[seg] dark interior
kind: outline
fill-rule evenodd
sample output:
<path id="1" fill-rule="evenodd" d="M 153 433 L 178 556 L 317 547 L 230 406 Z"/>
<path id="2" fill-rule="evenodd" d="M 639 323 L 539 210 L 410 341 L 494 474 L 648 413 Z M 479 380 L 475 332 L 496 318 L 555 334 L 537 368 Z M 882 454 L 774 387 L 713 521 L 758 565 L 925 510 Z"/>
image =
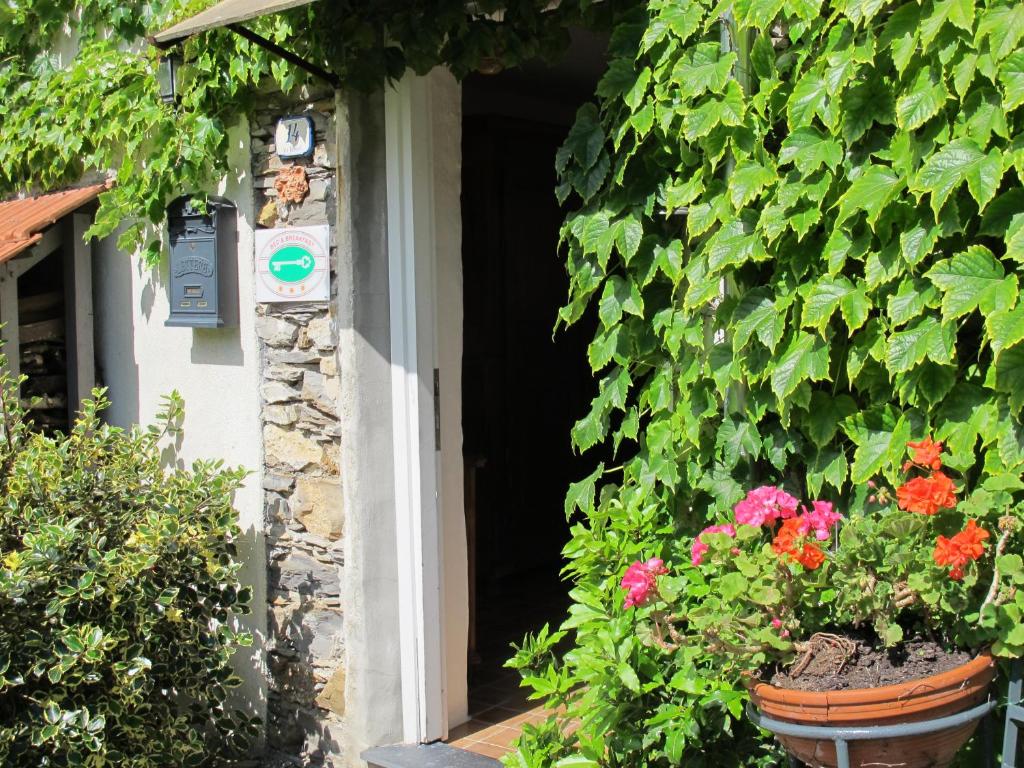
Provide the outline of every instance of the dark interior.
<path id="1" fill-rule="evenodd" d="M 45 433 L 67 432 L 69 428 L 67 347 L 65 330 L 67 322 L 64 279 L 65 257 L 60 250 L 46 257 L 18 278 L 19 350 L 6 350 L 6 354 L 19 354 L 21 373 L 27 377 L 21 388 L 21 395 L 28 408 L 29 420 L 35 428 Z"/>
<path id="2" fill-rule="evenodd" d="M 562 504 L 569 484 L 591 471 L 597 459 L 593 455 L 575 456 L 570 443 L 570 427 L 585 413 L 597 389 L 587 363 L 586 348 L 595 328 L 592 320 L 553 335 L 557 311 L 566 298 L 568 281 L 558 246 L 559 229 L 566 212 L 555 200 L 555 155 L 580 104 L 591 98 L 603 67 L 604 40 L 582 32 L 574 35 L 572 47 L 557 66 L 533 65 L 491 76 L 473 75 L 463 85 L 463 188 L 462 192 L 464 304 L 463 421 L 471 579 L 470 698 L 473 705 L 474 690 L 503 677 L 503 663 L 512 655 L 508 645 L 547 622 L 560 623 L 568 604 L 567 587 L 560 578 L 561 551 L 569 535 Z"/>

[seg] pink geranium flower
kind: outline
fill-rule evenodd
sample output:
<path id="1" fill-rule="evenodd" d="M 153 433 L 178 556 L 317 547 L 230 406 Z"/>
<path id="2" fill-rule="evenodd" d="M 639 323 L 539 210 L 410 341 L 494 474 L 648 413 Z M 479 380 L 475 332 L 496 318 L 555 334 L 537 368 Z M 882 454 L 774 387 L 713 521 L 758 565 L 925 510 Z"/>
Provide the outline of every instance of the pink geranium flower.
<path id="1" fill-rule="evenodd" d="M 728 524 L 722 525 L 715 525 L 705 528 L 695 539 L 691 549 L 691 561 L 694 566 L 698 566 L 702 563 L 704 554 L 709 550 L 709 546 L 702 540 L 703 534 L 709 534 L 724 533 L 731 537 L 735 537 L 736 531 L 733 525 Z"/>
<path id="2" fill-rule="evenodd" d="M 757 527 L 774 524 L 777 520 L 795 517 L 798 506 L 798 500 L 780 488 L 772 486 L 763 486 L 750 491 L 744 499 L 735 505 L 734 510 L 736 523 Z"/>
<path id="3" fill-rule="evenodd" d="M 827 540 L 830 536 L 833 527 L 842 519 L 842 515 L 834 511 L 833 504 L 826 501 L 814 501 L 811 510 L 804 509 L 804 513 L 799 517 L 800 522 L 799 531 L 801 535 L 808 535 L 812 530 L 819 541 Z"/>
<path id="4" fill-rule="evenodd" d="M 624 603 L 625 609 L 634 606 L 644 605 L 656 591 L 657 585 L 657 577 L 669 573 L 660 558 L 652 558 L 645 562 L 637 561 L 630 565 L 622 579 L 621 586 L 627 593 Z"/>

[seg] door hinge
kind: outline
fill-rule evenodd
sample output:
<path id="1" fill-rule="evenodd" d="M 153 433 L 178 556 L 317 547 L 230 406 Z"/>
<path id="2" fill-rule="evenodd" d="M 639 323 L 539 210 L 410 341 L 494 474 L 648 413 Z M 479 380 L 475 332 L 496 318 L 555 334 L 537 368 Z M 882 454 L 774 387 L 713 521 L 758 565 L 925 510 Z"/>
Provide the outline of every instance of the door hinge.
<path id="1" fill-rule="evenodd" d="M 435 450 L 441 451 L 441 417 L 440 394 L 440 386 L 439 369 L 435 368 L 433 371 L 433 389 Z"/>

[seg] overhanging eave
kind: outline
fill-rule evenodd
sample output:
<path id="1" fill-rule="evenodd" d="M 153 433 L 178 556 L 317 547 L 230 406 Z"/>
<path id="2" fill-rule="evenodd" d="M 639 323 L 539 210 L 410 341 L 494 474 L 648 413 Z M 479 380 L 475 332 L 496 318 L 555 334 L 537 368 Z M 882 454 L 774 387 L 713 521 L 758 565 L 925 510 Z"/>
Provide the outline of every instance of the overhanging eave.
<path id="1" fill-rule="evenodd" d="M 160 48 L 169 48 L 194 35 L 207 31 L 232 25 L 309 4 L 315 0 L 220 0 L 222 1 L 205 10 L 151 36 L 153 44 Z"/>

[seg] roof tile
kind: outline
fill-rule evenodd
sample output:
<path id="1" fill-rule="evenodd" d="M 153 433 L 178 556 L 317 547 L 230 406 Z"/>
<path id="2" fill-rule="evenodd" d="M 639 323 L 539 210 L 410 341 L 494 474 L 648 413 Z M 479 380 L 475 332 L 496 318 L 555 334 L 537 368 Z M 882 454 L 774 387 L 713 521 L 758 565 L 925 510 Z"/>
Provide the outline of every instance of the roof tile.
<path id="1" fill-rule="evenodd" d="M 90 202 L 109 187 L 105 183 L 19 199 L 0 202 L 0 263 L 7 261 L 39 241 L 43 231 L 63 217 Z"/>

